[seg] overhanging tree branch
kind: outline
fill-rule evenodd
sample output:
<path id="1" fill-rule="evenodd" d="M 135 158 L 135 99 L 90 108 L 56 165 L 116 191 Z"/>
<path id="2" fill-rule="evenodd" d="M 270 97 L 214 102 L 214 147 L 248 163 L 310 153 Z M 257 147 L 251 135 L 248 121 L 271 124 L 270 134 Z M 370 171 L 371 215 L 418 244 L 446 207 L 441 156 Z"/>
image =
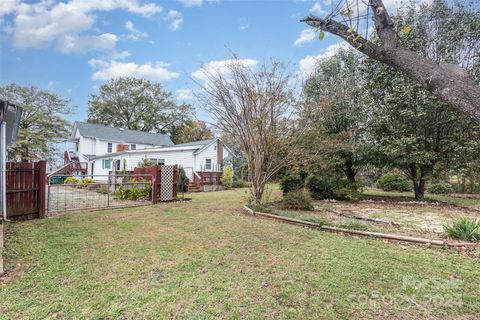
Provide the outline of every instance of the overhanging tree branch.
<path id="1" fill-rule="evenodd" d="M 426 89 L 443 101 L 449 103 L 468 116 L 480 122 L 480 88 L 462 67 L 451 64 L 438 64 L 433 61 L 418 54 L 401 45 L 393 23 L 386 9 L 381 0 L 369 0 L 368 4 L 373 10 L 373 18 L 375 22 L 375 30 L 381 42 L 379 46 L 372 43 L 344 24 L 330 18 L 324 19 L 311 15 L 301 20 L 311 26 L 341 37 L 357 50 L 374 59 L 405 73 L 409 77 L 419 83 Z"/>

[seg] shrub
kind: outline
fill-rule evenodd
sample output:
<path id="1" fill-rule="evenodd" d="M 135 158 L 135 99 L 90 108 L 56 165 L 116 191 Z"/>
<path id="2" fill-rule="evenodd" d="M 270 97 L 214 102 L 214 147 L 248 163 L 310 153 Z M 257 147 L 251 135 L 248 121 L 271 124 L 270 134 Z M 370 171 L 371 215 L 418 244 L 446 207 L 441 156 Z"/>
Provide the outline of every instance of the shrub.
<path id="1" fill-rule="evenodd" d="M 87 178 L 83 178 L 81 181 L 82 184 L 85 184 L 94 183 L 94 179 L 86 177 Z"/>
<path id="2" fill-rule="evenodd" d="M 392 172 L 384 175 L 377 181 L 377 187 L 385 191 L 410 191 L 411 189 L 411 185 L 408 180 L 405 179 L 401 174 Z"/>
<path id="3" fill-rule="evenodd" d="M 71 185 L 77 185 L 79 181 L 80 180 L 74 177 L 68 177 L 64 180 L 64 184 Z"/>
<path id="4" fill-rule="evenodd" d="M 81 180 L 77 182 L 77 188 L 87 188 L 88 184 L 94 183 L 94 180 L 91 178 L 86 177 Z"/>
<path id="5" fill-rule="evenodd" d="M 249 183 L 247 181 L 243 180 L 234 180 L 232 183 L 232 188 L 244 188 L 249 187 Z"/>
<path id="6" fill-rule="evenodd" d="M 459 217 L 454 220 L 444 225 L 444 230 L 446 235 L 452 238 L 467 241 L 476 241 L 480 240 L 480 219 L 476 219 L 467 217 Z"/>
<path id="7" fill-rule="evenodd" d="M 334 188 L 335 199 L 340 200 L 354 201 L 358 201 L 360 200 L 362 196 L 362 192 L 361 187 L 359 183 L 353 182 L 346 180 L 339 180 L 335 189 Z"/>
<path id="8" fill-rule="evenodd" d="M 221 181 L 223 185 L 226 189 L 230 189 L 232 188 L 233 180 L 233 171 L 232 167 L 228 166 L 223 167 L 223 171 Z"/>
<path id="9" fill-rule="evenodd" d="M 449 194 L 453 192 L 453 188 L 451 184 L 447 183 L 437 183 L 431 185 L 427 188 L 427 192 L 434 194 Z"/>
<path id="10" fill-rule="evenodd" d="M 116 190 L 115 195 L 118 199 L 125 200 L 130 200 L 135 201 L 139 199 L 151 199 L 152 186 L 149 182 L 148 184 L 145 179 L 140 181 L 146 184 L 140 184 L 134 179 L 130 179 L 128 187 L 121 186 Z"/>
<path id="11" fill-rule="evenodd" d="M 288 209 L 301 210 L 313 210 L 312 199 L 309 193 L 302 189 L 301 190 L 291 191 L 284 194 L 282 202 L 283 207 Z"/>
<path id="12" fill-rule="evenodd" d="M 310 193 L 313 198 L 317 200 L 328 199 L 333 199 L 335 196 L 334 188 L 335 190 L 335 184 L 332 180 L 313 175 L 307 177 L 306 186 Z"/>
<path id="13" fill-rule="evenodd" d="M 281 178 L 280 182 L 280 186 L 284 194 L 286 194 L 286 193 L 303 189 L 305 181 L 305 179 L 302 175 L 298 174 L 286 174 Z"/>
<path id="14" fill-rule="evenodd" d="M 143 168 L 154 166 L 156 163 L 152 160 L 147 158 L 143 158 L 138 164 L 138 167 Z"/>
<path id="15" fill-rule="evenodd" d="M 188 191 L 188 184 L 189 180 L 183 167 L 179 167 L 178 175 L 178 179 L 177 183 L 178 191 L 184 193 Z"/>

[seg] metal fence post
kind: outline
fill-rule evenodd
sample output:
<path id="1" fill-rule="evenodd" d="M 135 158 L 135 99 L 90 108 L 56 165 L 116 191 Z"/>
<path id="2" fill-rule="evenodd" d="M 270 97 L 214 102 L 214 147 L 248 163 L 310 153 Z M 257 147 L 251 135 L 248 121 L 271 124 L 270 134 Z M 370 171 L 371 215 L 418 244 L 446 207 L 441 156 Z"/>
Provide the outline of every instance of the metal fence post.
<path id="1" fill-rule="evenodd" d="M 110 177 L 112 176 L 108 175 L 107 182 L 107 207 L 111 206 L 110 205 Z"/>
<path id="2" fill-rule="evenodd" d="M 51 181 L 49 176 L 47 179 L 48 188 L 47 186 L 47 216 L 48 214 L 51 210 L 50 204 L 51 198 L 51 185 L 50 187 Z"/>

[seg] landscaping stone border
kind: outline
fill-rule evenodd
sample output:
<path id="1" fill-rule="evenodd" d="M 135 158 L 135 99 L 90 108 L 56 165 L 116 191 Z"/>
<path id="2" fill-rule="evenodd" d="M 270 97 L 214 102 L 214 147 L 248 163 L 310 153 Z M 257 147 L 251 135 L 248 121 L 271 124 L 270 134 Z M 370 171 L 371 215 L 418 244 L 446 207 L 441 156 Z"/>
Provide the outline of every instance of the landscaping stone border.
<path id="1" fill-rule="evenodd" d="M 269 219 L 285 223 L 307 227 L 310 227 L 329 232 L 370 237 L 381 239 L 391 240 L 404 242 L 425 244 L 428 245 L 433 245 L 445 247 L 475 247 L 480 245 L 480 243 L 460 242 L 449 242 L 444 240 L 423 238 L 384 233 L 363 231 L 353 230 L 329 226 L 326 226 L 315 223 L 292 218 L 286 217 L 255 211 L 244 205 L 244 210 L 256 217 Z"/>

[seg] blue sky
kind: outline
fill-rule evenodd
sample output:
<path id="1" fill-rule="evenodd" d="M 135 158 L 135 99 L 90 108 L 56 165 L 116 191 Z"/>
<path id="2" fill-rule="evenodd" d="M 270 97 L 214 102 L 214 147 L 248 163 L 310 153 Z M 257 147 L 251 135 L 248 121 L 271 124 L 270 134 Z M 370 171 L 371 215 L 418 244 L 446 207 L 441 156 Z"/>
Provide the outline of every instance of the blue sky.
<path id="1" fill-rule="evenodd" d="M 54 92 L 70 100 L 76 108 L 69 120 L 86 120 L 89 95 L 109 78 L 125 75 L 141 77 L 160 82 L 166 89 L 172 91 L 177 100 L 194 104 L 189 91 L 196 88 L 193 78 L 201 81 L 201 67 L 220 69 L 232 51 L 247 63 L 252 65 L 263 60 L 273 58 L 289 64 L 293 72 L 300 76 L 313 67 L 315 59 L 331 54 L 341 43 L 340 39 L 327 35 L 322 42 L 298 20 L 310 12 L 320 15 L 330 8 L 329 1 L 230 1 L 184 0 L 180 1 L 90 0 L 38 1 L 0 0 L 0 85 L 15 82 L 22 85 L 34 85 Z M 198 119 L 209 119 L 197 105 Z"/>

